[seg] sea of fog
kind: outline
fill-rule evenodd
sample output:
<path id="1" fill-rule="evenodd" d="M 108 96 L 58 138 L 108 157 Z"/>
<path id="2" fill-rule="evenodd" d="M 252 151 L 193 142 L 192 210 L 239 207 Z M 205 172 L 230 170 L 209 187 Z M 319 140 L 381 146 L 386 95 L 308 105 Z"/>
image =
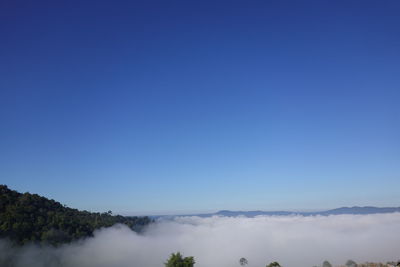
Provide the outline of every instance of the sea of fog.
<path id="1" fill-rule="evenodd" d="M 208 218 L 190 217 L 178 217 L 172 220 L 161 221 L 149 226 L 142 234 L 137 234 L 125 226 L 118 225 L 96 231 L 93 238 L 89 238 L 55 248 L 50 247 L 26 246 L 18 250 L 12 249 L 5 240 L 0 241 L 0 260 L 10 257 L 17 259 L 17 267 L 43 267 L 47 266 L 80 267 L 151 267 L 162 266 L 172 252 L 180 251 L 185 256 L 195 256 L 195 267 L 239 267 L 239 259 L 244 256 L 248 261 L 248 267 L 263 267 L 273 261 L 278 261 L 283 267 L 309 267 L 321 265 L 324 260 L 328 260 L 334 265 L 344 264 L 349 258 L 357 262 L 373 261 L 382 262 L 400 259 L 400 212 L 390 214 L 313 216 L 308 217 L 298 216 L 261 216 L 253 218 L 237 217 L 212 217 Z"/>

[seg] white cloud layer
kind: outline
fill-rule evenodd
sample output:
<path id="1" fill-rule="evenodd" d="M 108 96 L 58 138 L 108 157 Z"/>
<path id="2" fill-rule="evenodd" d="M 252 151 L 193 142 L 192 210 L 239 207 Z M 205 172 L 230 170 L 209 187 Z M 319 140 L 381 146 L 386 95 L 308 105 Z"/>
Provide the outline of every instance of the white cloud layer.
<path id="1" fill-rule="evenodd" d="M 310 267 L 322 264 L 323 260 L 328 260 L 334 265 L 344 264 L 350 258 L 357 262 L 374 261 L 386 262 L 400 259 L 400 213 L 390 214 L 317 216 L 313 217 L 293 216 L 262 216 L 254 218 L 233 217 L 213 217 L 209 218 L 189 217 L 181 217 L 171 221 L 163 221 L 150 226 L 145 232 L 139 235 L 122 225 L 96 231 L 94 238 L 89 238 L 57 248 L 41 248 L 34 246 L 27 246 L 17 251 L 10 249 L 5 241 L 0 242 L 0 259 L 14 254 L 18 260 L 18 267 L 32 266 L 33 267 L 55 266 L 72 267 L 151 267 L 162 266 L 171 253 L 179 251 L 186 256 L 194 256 L 196 261 L 195 267 L 239 267 L 239 260 L 242 256 L 248 259 L 248 267 L 263 267 L 274 260 L 286 267 Z"/>

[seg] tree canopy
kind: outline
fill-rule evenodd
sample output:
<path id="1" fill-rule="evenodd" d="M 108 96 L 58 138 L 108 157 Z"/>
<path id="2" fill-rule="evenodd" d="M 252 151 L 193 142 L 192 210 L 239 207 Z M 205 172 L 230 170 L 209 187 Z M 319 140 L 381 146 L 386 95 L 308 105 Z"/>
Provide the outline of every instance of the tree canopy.
<path id="1" fill-rule="evenodd" d="M 281 267 L 279 263 L 275 261 L 276 262 L 272 262 L 265 267 Z"/>
<path id="2" fill-rule="evenodd" d="M 348 260 L 345 265 L 348 267 L 357 267 L 357 263 L 356 262 L 352 260 Z"/>
<path id="3" fill-rule="evenodd" d="M 331 263 L 329 261 L 325 260 L 322 265 L 322 267 L 332 267 Z"/>
<path id="4" fill-rule="evenodd" d="M 195 263 L 194 257 L 183 257 L 183 255 L 179 252 L 175 253 L 172 253 L 170 257 L 166 263 L 165 264 L 166 267 L 193 267 Z"/>
<path id="5" fill-rule="evenodd" d="M 136 231 L 140 231 L 145 225 L 149 224 L 152 220 L 147 217 L 135 217 L 113 216 L 110 211 L 103 213 L 94 213 L 86 211 L 81 211 L 67 207 L 57 202 L 35 194 L 25 193 L 23 194 L 10 189 L 5 185 L 0 185 L 0 237 L 9 239 L 15 243 L 20 245 L 32 242 L 56 245 L 84 237 L 92 236 L 95 229 L 103 227 L 108 227 L 118 223 L 124 224 Z"/>

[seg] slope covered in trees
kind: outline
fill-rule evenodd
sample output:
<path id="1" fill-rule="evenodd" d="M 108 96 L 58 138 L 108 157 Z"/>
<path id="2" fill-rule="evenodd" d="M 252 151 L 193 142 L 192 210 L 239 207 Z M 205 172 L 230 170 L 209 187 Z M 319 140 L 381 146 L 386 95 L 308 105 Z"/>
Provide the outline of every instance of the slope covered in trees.
<path id="1" fill-rule="evenodd" d="M 108 227 L 118 223 L 125 224 L 137 232 L 152 221 L 147 217 L 135 217 L 113 216 L 111 212 L 103 213 L 95 213 L 69 208 L 57 202 L 35 194 L 26 193 L 22 194 L 16 191 L 10 190 L 6 185 L 0 185 L 0 238 L 7 238 L 20 245 L 32 242 L 56 245 L 84 237 L 92 236 L 95 229 L 103 227 Z"/>

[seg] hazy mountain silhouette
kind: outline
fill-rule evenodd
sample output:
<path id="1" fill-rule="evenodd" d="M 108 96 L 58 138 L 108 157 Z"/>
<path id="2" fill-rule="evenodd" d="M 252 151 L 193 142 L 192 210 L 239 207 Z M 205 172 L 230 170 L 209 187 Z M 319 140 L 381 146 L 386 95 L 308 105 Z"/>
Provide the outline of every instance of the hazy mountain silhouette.
<path id="1" fill-rule="evenodd" d="M 165 216 L 153 216 L 156 217 L 162 217 L 164 218 L 180 216 L 192 216 L 207 217 L 218 216 L 235 217 L 239 216 L 252 217 L 263 215 L 270 216 L 287 216 L 292 215 L 313 216 L 322 215 L 320 216 L 337 215 L 350 214 L 355 215 L 378 214 L 383 213 L 387 213 L 400 212 L 400 207 L 379 207 L 367 206 L 363 207 L 356 206 L 352 207 L 344 207 L 322 211 L 309 212 L 283 211 L 262 211 L 258 210 L 254 211 L 241 211 L 221 210 L 217 212 L 213 213 L 195 214 L 171 215 Z"/>

